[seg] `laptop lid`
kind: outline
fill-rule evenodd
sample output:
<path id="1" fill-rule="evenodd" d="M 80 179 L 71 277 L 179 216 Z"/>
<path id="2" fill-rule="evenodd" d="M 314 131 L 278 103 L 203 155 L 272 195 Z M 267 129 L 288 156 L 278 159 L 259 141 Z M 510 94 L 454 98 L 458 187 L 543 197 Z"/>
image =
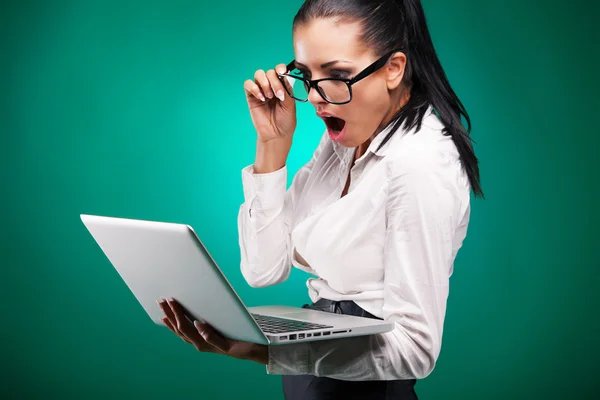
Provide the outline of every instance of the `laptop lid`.
<path id="1" fill-rule="evenodd" d="M 161 320 L 164 315 L 156 301 L 163 297 L 176 299 L 189 313 L 188 319 L 205 321 L 214 327 L 219 327 L 219 332 L 229 338 L 268 345 L 267 339 L 194 231 L 190 225 L 81 214 L 81 220 L 145 311 L 156 324 L 165 326 Z"/>

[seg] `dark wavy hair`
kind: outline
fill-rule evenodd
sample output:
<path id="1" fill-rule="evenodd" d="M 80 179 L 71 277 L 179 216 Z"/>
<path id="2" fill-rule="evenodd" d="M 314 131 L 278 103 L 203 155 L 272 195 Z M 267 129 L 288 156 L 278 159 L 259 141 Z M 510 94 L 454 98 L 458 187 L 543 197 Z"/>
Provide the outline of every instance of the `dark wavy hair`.
<path id="1" fill-rule="evenodd" d="M 475 196 L 484 197 L 480 182 L 478 160 L 475 155 L 470 136 L 471 126 L 470 119 L 463 105 L 451 87 L 434 48 L 430 35 L 424 11 L 419 0 L 306 0 L 300 8 L 293 21 L 293 28 L 319 18 L 329 18 L 339 22 L 361 22 L 363 29 L 359 38 L 380 57 L 394 49 L 399 49 L 408 57 L 402 82 L 410 92 L 410 99 L 393 117 L 389 123 L 395 125 L 381 143 L 380 147 L 386 144 L 397 129 L 404 123 L 407 130 L 411 130 L 416 126 L 418 131 L 427 108 L 431 105 L 445 127 L 443 131 L 444 135 L 450 135 L 458 151 L 461 163 L 468 177 L 471 188 Z M 466 119 L 467 129 L 462 125 L 461 114 Z"/>

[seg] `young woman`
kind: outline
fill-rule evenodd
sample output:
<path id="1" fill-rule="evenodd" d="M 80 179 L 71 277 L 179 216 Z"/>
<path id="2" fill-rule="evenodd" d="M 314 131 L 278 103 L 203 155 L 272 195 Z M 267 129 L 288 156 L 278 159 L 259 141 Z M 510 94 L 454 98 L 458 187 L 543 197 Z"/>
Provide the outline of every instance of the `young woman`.
<path id="1" fill-rule="evenodd" d="M 430 374 L 440 353 L 445 312 L 454 259 L 466 235 L 470 209 L 470 190 L 482 197 L 477 160 L 469 139 L 470 118 L 448 82 L 429 35 L 424 12 L 419 0 L 306 0 L 293 21 L 294 61 L 267 71 L 259 70 L 244 84 L 250 114 L 258 136 L 255 163 L 242 170 L 245 201 L 238 216 L 242 274 L 250 285 L 258 288 L 286 281 L 292 265 L 316 276 L 307 281 L 308 293 L 314 304 L 303 307 L 395 321 L 395 330 L 384 334 L 270 347 L 225 339 L 204 323 L 188 324 L 178 302 L 162 303 L 167 326 L 200 351 L 210 351 L 263 363 L 270 374 L 282 374 L 285 399 L 359 398 L 364 399 L 416 399 L 414 383 Z M 296 125 L 296 101 L 309 101 L 327 127 L 310 161 L 297 172 L 288 191 L 286 163 Z M 462 126 L 461 116 L 467 121 L 468 129 Z"/>

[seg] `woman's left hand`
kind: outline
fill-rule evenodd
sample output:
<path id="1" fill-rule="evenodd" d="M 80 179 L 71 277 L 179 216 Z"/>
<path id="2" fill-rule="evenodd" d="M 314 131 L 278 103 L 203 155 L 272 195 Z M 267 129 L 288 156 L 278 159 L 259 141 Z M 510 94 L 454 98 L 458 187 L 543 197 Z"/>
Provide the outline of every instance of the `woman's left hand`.
<path id="1" fill-rule="evenodd" d="M 175 299 L 163 300 L 157 302 L 164 313 L 166 317 L 161 319 L 170 330 L 186 342 L 192 344 L 199 352 L 210 352 L 227 355 L 235 358 L 254 361 L 263 364 L 267 364 L 268 360 L 268 346 L 225 338 L 206 323 L 202 323 L 196 320 L 193 325 L 185 316 L 184 309 Z"/>

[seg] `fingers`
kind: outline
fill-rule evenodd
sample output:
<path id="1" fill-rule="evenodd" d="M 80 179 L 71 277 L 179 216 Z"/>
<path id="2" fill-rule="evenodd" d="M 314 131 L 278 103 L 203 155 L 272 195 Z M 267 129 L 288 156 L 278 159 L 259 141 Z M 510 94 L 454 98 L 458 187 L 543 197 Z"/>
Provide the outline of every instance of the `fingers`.
<path id="1" fill-rule="evenodd" d="M 283 82 L 284 87 L 287 88 L 286 94 L 294 93 L 293 92 L 293 87 L 292 85 L 293 79 L 288 76 L 281 76 L 279 80 L 281 82 Z M 278 64 L 275 69 L 278 75 L 279 74 L 283 74 L 289 72 L 286 64 Z"/>
<path id="2" fill-rule="evenodd" d="M 170 307 L 175 318 L 175 325 L 178 331 L 183 333 L 186 337 L 191 338 L 196 334 L 195 330 L 191 326 L 188 320 L 186 319 L 184 314 L 185 312 L 183 308 L 180 303 L 172 299 L 168 299 L 167 302 Z"/>
<path id="3" fill-rule="evenodd" d="M 167 317 L 161 319 L 169 329 L 187 343 L 196 345 L 192 339 L 194 338 L 184 331 L 191 331 L 188 329 L 181 329 L 180 326 L 181 326 L 177 321 L 177 315 L 173 311 L 172 307 L 164 300 L 160 301 L 162 302 L 157 302 Z M 197 337 L 199 335 L 193 335 Z"/>
<path id="4" fill-rule="evenodd" d="M 168 299 L 170 300 L 157 302 L 167 317 L 161 319 L 170 330 L 181 338 L 186 342 L 193 345 L 198 351 L 203 352 L 226 353 L 231 346 L 230 341 L 222 336 L 209 325 L 198 321 L 194 321 L 193 326 L 190 319 L 186 317 L 184 306 L 172 299 Z M 204 338 L 204 336 L 208 337 L 211 342 L 207 342 Z"/>
<path id="5" fill-rule="evenodd" d="M 228 353 L 230 346 L 230 341 L 222 336 L 217 332 L 209 325 L 205 323 L 201 323 L 196 320 L 194 324 L 198 332 L 206 342 L 219 350 L 224 353 Z"/>
<path id="6" fill-rule="evenodd" d="M 271 99 L 274 95 L 272 88 L 266 73 L 262 70 L 261 69 L 257 70 L 254 76 L 255 81 L 267 98 Z"/>
<path id="7" fill-rule="evenodd" d="M 216 352 L 217 350 L 203 339 L 202 335 L 192 326 L 192 324 L 185 314 L 185 310 L 181 304 L 173 299 L 169 299 L 166 303 L 170 306 L 175 317 L 177 330 L 183 334 L 195 347 L 198 351 L 205 352 Z"/>
<path id="8" fill-rule="evenodd" d="M 275 71 L 279 74 L 282 74 L 287 72 L 287 65 L 282 63 L 280 64 L 279 64 L 275 67 Z"/>
<path id="9" fill-rule="evenodd" d="M 161 318 L 161 319 L 166 326 L 174 333 L 180 337 L 186 342 L 190 344 L 192 344 L 192 342 L 184 335 L 180 334 L 166 317 L 165 318 Z"/>
<path id="10" fill-rule="evenodd" d="M 263 102 L 267 101 L 266 100 L 261 90 L 257 84 L 256 86 L 256 83 L 249 79 L 244 82 L 244 87 L 245 91 L 253 96 Z"/>
<path id="11" fill-rule="evenodd" d="M 275 96 L 283 102 L 285 99 L 285 91 L 283 87 L 282 83 L 279 79 L 275 70 L 271 69 L 272 70 L 267 71 L 266 75 L 270 83 L 272 89 L 275 94 Z"/>
<path id="12" fill-rule="evenodd" d="M 165 315 L 166 315 L 167 320 L 169 323 L 169 325 L 167 325 L 173 332 L 179 336 L 182 336 L 182 340 L 185 335 L 178 329 L 176 322 L 176 318 L 170 306 L 169 306 L 165 300 L 160 301 L 160 303 L 157 299 L 157 302 Z M 164 323 L 164 319 L 160 319 L 163 320 Z"/>
<path id="13" fill-rule="evenodd" d="M 249 94 L 263 102 L 265 102 L 267 98 L 272 99 L 276 96 L 282 103 L 285 99 L 285 90 L 277 74 L 281 74 L 286 72 L 286 64 L 278 64 L 275 68 L 267 71 L 260 69 L 255 72 L 254 81 L 249 79 L 244 82 L 244 88 Z"/>

